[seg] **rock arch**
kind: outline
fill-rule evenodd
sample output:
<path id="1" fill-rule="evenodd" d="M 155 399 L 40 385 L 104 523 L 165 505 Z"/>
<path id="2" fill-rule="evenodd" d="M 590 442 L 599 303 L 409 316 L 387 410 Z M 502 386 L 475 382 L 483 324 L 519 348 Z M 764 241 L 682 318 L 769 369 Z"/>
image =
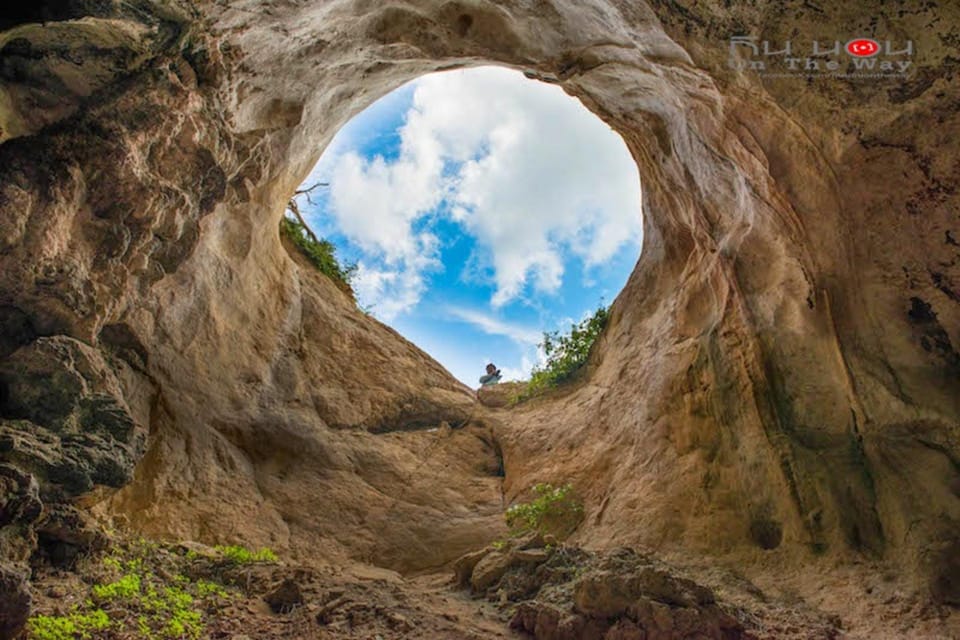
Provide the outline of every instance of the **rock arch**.
<path id="1" fill-rule="evenodd" d="M 209 539 L 239 536 L 301 552 L 355 557 L 402 569 L 437 565 L 499 531 L 500 489 L 490 461 L 502 449 L 507 499 L 544 476 L 570 478 L 588 499 L 583 539 L 599 546 L 637 544 L 765 568 L 869 557 L 891 563 L 940 600 L 957 602 L 960 377 L 955 154 L 950 142 L 960 126 L 946 43 L 959 28 L 955 9 L 930 8 L 894 17 L 884 4 L 789 13 L 777 3 L 760 2 L 753 10 L 681 3 L 417 1 L 388 4 L 346 0 L 329 3 L 145 3 L 139 8 L 63 2 L 64 15 L 21 16 L 0 37 L 5 82 L 0 157 L 0 280 L 5 388 L 29 371 L 64 371 L 78 381 L 66 414 L 81 422 L 91 397 L 106 397 L 131 426 L 111 442 L 136 450 L 136 434 L 150 436 L 134 480 L 98 508 L 128 517 L 147 533 Z M 517 410 L 507 425 L 488 415 L 445 371 L 389 330 L 355 312 L 329 283 L 307 274 L 285 253 L 275 230 L 285 202 L 340 125 L 377 97 L 423 72 L 472 64 L 502 64 L 565 87 L 625 138 L 644 182 L 645 246 L 585 382 L 569 394 Z M 783 40 L 795 29 L 861 33 L 865 12 L 899 25 L 916 43 L 916 74 L 906 81 L 764 80 L 726 68 L 728 37 L 745 31 Z M 456 466 L 450 495 L 433 504 L 437 479 L 416 484 L 424 453 L 405 427 L 444 423 L 460 427 L 434 459 Z M 21 442 L 22 456 L 6 457 L 56 487 L 57 483 Z M 82 352 L 102 377 L 76 370 L 74 352 Z M 418 369 L 417 379 L 392 380 L 390 368 Z M 24 418 L 4 402 L 4 429 Z"/>

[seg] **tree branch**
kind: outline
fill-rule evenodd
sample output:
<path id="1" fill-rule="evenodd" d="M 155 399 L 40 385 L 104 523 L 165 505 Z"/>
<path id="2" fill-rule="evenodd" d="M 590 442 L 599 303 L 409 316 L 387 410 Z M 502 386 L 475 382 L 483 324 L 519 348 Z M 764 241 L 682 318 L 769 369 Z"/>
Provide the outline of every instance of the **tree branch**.
<path id="1" fill-rule="evenodd" d="M 301 214 L 297 203 L 295 199 L 291 198 L 286 208 L 293 213 L 306 233 L 314 243 L 319 243 L 319 239 L 310 228 Z"/>
<path id="2" fill-rule="evenodd" d="M 326 182 L 318 182 L 309 187 L 305 189 L 296 190 L 293 197 L 295 198 L 299 195 L 306 195 L 307 200 L 312 206 L 313 202 L 310 197 L 310 193 L 316 189 L 320 187 L 326 187 L 330 184 Z"/>
<path id="3" fill-rule="evenodd" d="M 305 189 L 300 189 L 296 190 L 287 205 L 287 209 L 293 213 L 307 234 L 315 243 L 319 243 L 320 240 L 307 224 L 299 209 L 296 199 L 298 195 L 306 195 L 309 203 L 313 204 L 309 196 L 310 193 L 319 187 L 329 186 L 329 183 L 319 182 Z"/>

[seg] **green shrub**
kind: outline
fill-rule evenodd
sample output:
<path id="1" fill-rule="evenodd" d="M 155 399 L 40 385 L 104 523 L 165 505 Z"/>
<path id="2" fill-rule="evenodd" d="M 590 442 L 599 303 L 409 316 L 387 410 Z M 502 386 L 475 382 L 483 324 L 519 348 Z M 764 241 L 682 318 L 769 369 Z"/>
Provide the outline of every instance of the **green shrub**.
<path id="1" fill-rule="evenodd" d="M 203 612 L 210 609 L 219 599 L 229 597 L 228 591 L 219 584 L 205 580 L 194 580 L 170 569 L 169 563 L 178 557 L 156 544 L 142 542 L 116 547 L 102 560 L 99 576 L 107 575 L 111 578 L 90 587 L 90 598 L 75 606 L 68 616 L 35 615 L 28 622 L 29 639 L 34 640 L 83 640 L 104 637 L 101 632 L 108 629 L 119 637 L 147 640 L 198 640 L 204 636 Z M 233 546 L 232 552 L 256 560 L 277 558 L 269 549 L 253 552 Z"/>
<path id="2" fill-rule="evenodd" d="M 141 585 L 141 579 L 139 574 L 126 574 L 117 581 L 104 585 L 97 585 L 93 586 L 92 590 L 94 597 L 101 601 L 106 600 L 112 600 L 120 598 L 132 598 L 140 593 Z"/>
<path id="3" fill-rule="evenodd" d="M 195 586 L 199 597 L 204 598 L 210 596 L 214 596 L 222 598 L 228 597 L 228 593 L 220 584 L 202 579 L 196 582 Z"/>
<path id="4" fill-rule="evenodd" d="M 278 558 L 275 552 L 268 548 L 262 548 L 256 551 L 252 551 L 241 546 L 218 546 L 214 548 L 221 553 L 229 561 L 236 564 L 247 564 L 255 562 L 276 562 Z"/>
<path id="5" fill-rule="evenodd" d="M 514 504 L 505 513 L 507 525 L 514 536 L 534 531 L 545 535 L 549 534 L 561 539 L 568 537 L 579 525 L 583 516 L 582 502 L 576 496 L 570 483 L 557 488 L 548 483 L 541 483 L 533 486 L 534 499 L 529 502 Z"/>
<path id="6" fill-rule="evenodd" d="M 593 315 L 571 326 L 569 333 L 562 334 L 558 331 L 544 333 L 544 339 L 539 346 L 543 349 L 546 359 L 543 365 L 535 368 L 526 387 L 517 397 L 518 401 L 535 396 L 570 380 L 587 361 L 593 346 L 609 320 L 609 308 L 600 306 Z"/>
<path id="7" fill-rule="evenodd" d="M 353 298 L 354 294 L 350 281 L 357 268 L 355 264 L 341 265 L 336 256 L 336 247 L 326 239 L 315 239 L 309 234 L 301 223 L 285 216 L 280 225 L 281 235 L 289 239 L 314 267 L 327 276 L 343 291 Z"/>
<path id="8" fill-rule="evenodd" d="M 192 609 L 181 609 L 174 612 L 163 631 L 167 638 L 189 638 L 192 640 L 201 638 L 204 628 L 200 612 Z"/>
<path id="9" fill-rule="evenodd" d="M 157 638 L 179 639 L 183 638 L 198 639 L 202 636 L 204 627 L 196 599 L 188 592 L 178 587 L 164 586 L 151 580 L 139 597 L 127 602 L 128 607 L 139 612 L 138 625 L 141 636 L 148 639 Z"/>
<path id="10" fill-rule="evenodd" d="M 74 640 L 78 638 L 84 639 L 92 638 L 92 632 L 102 631 L 110 627 L 111 622 L 109 616 L 101 609 L 97 609 L 87 612 L 73 611 L 67 616 L 53 616 L 37 615 L 30 618 L 27 625 L 29 636 L 32 640 Z"/>

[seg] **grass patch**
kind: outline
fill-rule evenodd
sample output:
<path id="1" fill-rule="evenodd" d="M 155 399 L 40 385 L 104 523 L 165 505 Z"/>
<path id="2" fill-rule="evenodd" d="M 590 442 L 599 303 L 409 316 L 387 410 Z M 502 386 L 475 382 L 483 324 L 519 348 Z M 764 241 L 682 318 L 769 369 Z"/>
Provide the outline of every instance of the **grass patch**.
<path id="1" fill-rule="evenodd" d="M 96 599 L 101 601 L 133 597 L 141 591 L 141 582 L 140 575 L 134 573 L 125 575 L 115 582 L 103 585 L 94 585 L 92 588 L 93 595 Z"/>
<path id="2" fill-rule="evenodd" d="M 68 614 L 56 616 L 38 614 L 29 619 L 27 627 L 29 640 L 70 640 L 106 637 L 136 638 L 146 640 L 198 640 L 205 637 L 204 611 L 216 609 L 218 602 L 231 597 L 231 593 L 221 584 L 207 580 L 193 579 L 170 569 L 179 556 L 154 543 L 142 541 L 114 547 L 110 554 L 91 565 L 91 572 L 95 579 L 81 604 L 74 605 Z M 276 557 L 271 551 L 251 552 L 239 547 L 233 547 L 255 558 Z"/>
<path id="3" fill-rule="evenodd" d="M 539 395 L 572 380 L 587 362 L 593 346 L 607 324 L 609 317 L 609 307 L 600 306 L 591 316 L 571 326 L 569 332 L 545 332 L 543 341 L 539 345 L 546 357 L 544 364 L 535 368 L 532 372 L 530 380 L 522 391 L 514 398 L 514 403 Z"/>
<path id="4" fill-rule="evenodd" d="M 318 238 L 311 233 L 298 221 L 285 216 L 281 221 L 280 226 L 281 236 L 289 239 L 316 269 L 332 280 L 337 287 L 346 293 L 353 299 L 354 294 L 350 281 L 357 268 L 356 264 L 350 264 L 344 265 L 337 259 L 335 246 L 326 239 Z"/>
<path id="5" fill-rule="evenodd" d="M 570 484 L 556 487 L 548 483 L 540 483 L 531 488 L 534 495 L 532 500 L 515 504 L 507 509 L 505 516 L 511 535 L 515 537 L 532 532 L 553 536 L 560 540 L 570 536 L 583 519 L 583 505 Z"/>
<path id="6" fill-rule="evenodd" d="M 29 637 L 36 640 L 69 640 L 94 638 L 93 634 L 108 629 L 111 625 L 110 616 L 103 610 L 98 608 L 87 611 L 81 611 L 77 608 L 69 614 L 64 616 L 55 616 L 37 615 L 30 618 L 27 626 Z"/>
<path id="7" fill-rule="evenodd" d="M 223 586 L 218 583 L 200 579 L 195 584 L 198 596 L 202 598 L 205 598 L 209 596 L 214 596 L 222 598 L 226 598 L 229 594 Z M 188 580 L 185 577 L 184 580 Z"/>
<path id="8" fill-rule="evenodd" d="M 225 559 L 235 564 L 248 564 L 256 562 L 276 562 L 278 558 L 275 552 L 268 548 L 264 548 L 254 551 L 241 546 L 232 545 L 230 546 L 216 546 L 215 550 L 221 553 Z"/>

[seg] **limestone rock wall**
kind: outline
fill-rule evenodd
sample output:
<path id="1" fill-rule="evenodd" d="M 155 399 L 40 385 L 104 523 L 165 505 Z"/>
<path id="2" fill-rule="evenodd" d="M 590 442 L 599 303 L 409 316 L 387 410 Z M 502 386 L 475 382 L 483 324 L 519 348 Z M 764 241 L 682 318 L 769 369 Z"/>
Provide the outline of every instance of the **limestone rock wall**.
<path id="1" fill-rule="evenodd" d="M 98 506 L 148 533 L 265 544 L 329 559 L 349 556 L 405 570 L 437 564 L 499 533 L 501 450 L 507 500 L 538 480 L 572 480 L 588 501 L 582 539 L 598 546 L 633 544 L 727 559 L 774 572 L 811 563 L 873 558 L 901 567 L 914 585 L 947 602 L 958 602 L 960 343 L 956 151 L 958 93 L 951 54 L 960 21 L 952 5 L 900 11 L 877 1 L 820 10 L 805 3 L 616 2 L 611 0 L 492 3 L 479 0 L 182 3 L 143 0 L 135 4 L 66 2 L 61 15 L 23 13 L 0 32 L 0 140 L 0 371 L 43 352 L 43 340 L 72 345 L 110 369 L 113 417 L 148 437 L 132 483 Z M 526 406 L 503 419 L 478 408 L 472 396 L 426 355 L 356 309 L 336 288 L 292 259 L 276 235 L 284 204 L 338 128 L 375 98 L 425 71 L 488 63 L 513 66 L 540 80 L 560 83 L 625 137 L 644 183 L 645 247 L 584 383 L 570 393 Z M 726 68 L 729 35 L 750 31 L 775 40 L 819 31 L 842 40 L 852 33 L 914 39 L 918 71 L 909 82 L 765 79 Z M 14 373 L 0 407 L 5 429 L 27 434 L 50 427 L 9 394 L 24 378 Z M 123 438 L 90 443 L 91 460 L 110 447 L 129 447 L 122 475 L 131 472 L 139 445 Z M 80 419 L 70 427 L 88 439 L 100 428 Z M 96 403 L 83 393 L 70 406 Z"/>
<path id="2" fill-rule="evenodd" d="M 181 6 L 98 4 L 96 19 L 86 17 L 84 4 L 54 27 L 106 37 L 115 30 L 140 35 L 129 46 L 143 51 L 166 29 L 176 34 L 134 70 L 120 64 L 134 54 L 122 47 L 104 62 L 116 75 L 63 113 L 59 105 L 33 115 L 56 121 L 38 132 L 14 129 L 1 147 L 0 295 L 0 458 L 39 488 L 43 514 L 9 508 L 11 526 L 28 540 L 3 557 L 20 563 L 34 553 L 68 556 L 98 543 L 93 529 L 77 520 L 90 506 L 147 535 L 271 546 L 291 556 L 326 562 L 355 558 L 402 570 L 437 567 L 501 533 L 501 455 L 487 425 L 474 409 L 474 396 L 421 351 L 357 309 L 353 302 L 281 245 L 276 225 L 304 162 L 291 167 L 285 159 L 294 134 L 289 120 L 249 131 L 234 125 L 231 102 L 242 57 L 231 43 L 210 33 L 198 13 Z M 26 44 L 3 49 L 5 68 L 33 65 L 28 73 L 5 76 L 9 122 L 36 107 L 38 68 L 60 69 L 65 51 L 48 43 L 50 24 L 25 23 L 4 32 L 5 43 L 26 40 L 52 50 L 21 60 Z M 22 567 L 10 572 L 9 597 L 22 585 Z"/>

